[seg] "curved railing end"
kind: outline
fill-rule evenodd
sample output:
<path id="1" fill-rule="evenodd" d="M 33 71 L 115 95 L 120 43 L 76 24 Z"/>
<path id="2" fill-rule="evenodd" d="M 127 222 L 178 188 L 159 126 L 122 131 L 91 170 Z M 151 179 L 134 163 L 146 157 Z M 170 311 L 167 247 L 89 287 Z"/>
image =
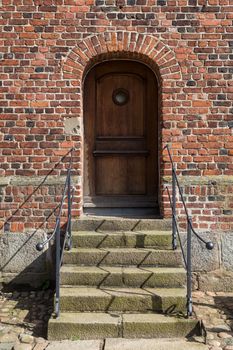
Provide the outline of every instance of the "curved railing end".
<path id="1" fill-rule="evenodd" d="M 206 243 L 206 249 L 209 250 L 213 250 L 214 246 L 214 243 L 210 241 Z"/>
<path id="2" fill-rule="evenodd" d="M 40 242 L 36 244 L 36 250 L 40 252 L 41 251 L 44 249 L 44 244 Z"/>

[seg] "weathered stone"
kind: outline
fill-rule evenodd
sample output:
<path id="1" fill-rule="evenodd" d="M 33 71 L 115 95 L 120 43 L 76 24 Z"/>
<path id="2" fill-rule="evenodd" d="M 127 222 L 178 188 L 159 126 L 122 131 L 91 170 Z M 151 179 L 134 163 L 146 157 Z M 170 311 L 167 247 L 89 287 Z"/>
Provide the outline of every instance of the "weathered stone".
<path id="1" fill-rule="evenodd" d="M 0 343 L 0 350 L 12 350 L 14 346 L 14 343 Z"/>
<path id="2" fill-rule="evenodd" d="M 40 337 L 35 337 L 34 339 L 36 344 L 42 344 L 46 343 L 47 344 L 48 343 L 44 338 Z"/>
<path id="3" fill-rule="evenodd" d="M 233 233 L 231 232 L 227 232 L 223 234 L 221 238 L 222 248 L 222 259 L 223 265 L 226 269 L 233 270 Z"/>
<path id="4" fill-rule="evenodd" d="M 193 342 L 187 342 L 183 340 L 180 341 L 176 340 L 169 341 L 168 339 L 125 339 L 119 338 L 117 339 L 106 339 L 105 346 L 105 350 L 133 350 L 131 349 L 138 350 L 175 350 L 208 350 L 208 346 L 199 343 Z"/>
<path id="5" fill-rule="evenodd" d="M 200 241 L 193 233 L 192 237 L 192 268 L 193 272 L 203 271 L 211 271 L 219 269 L 220 265 L 219 254 L 219 249 L 217 236 L 213 233 L 203 232 L 198 231 L 198 234 L 206 241 L 212 241 L 214 244 L 214 250 L 207 250 L 205 244 Z M 186 233 L 182 232 L 181 237 L 182 243 L 186 254 L 186 248 L 187 240 Z"/>
<path id="6" fill-rule="evenodd" d="M 214 183 L 222 185 L 223 184 L 229 184 L 233 183 L 233 176 L 231 175 L 225 175 L 217 176 L 213 175 L 207 176 L 186 176 L 180 175 L 182 176 L 178 176 L 179 183 L 182 185 L 209 185 L 209 184 L 214 182 Z M 163 180 L 171 184 L 171 176 L 166 176 L 162 178 L 165 179 Z"/>
<path id="7" fill-rule="evenodd" d="M 218 324 L 211 328 L 211 331 L 214 332 L 218 333 L 226 331 L 231 331 L 231 329 L 228 325 L 224 324 Z"/>
<path id="8" fill-rule="evenodd" d="M 32 345 L 30 344 L 19 343 L 14 345 L 14 350 L 32 350 Z"/>
<path id="9" fill-rule="evenodd" d="M 74 248 L 70 251 L 65 251 L 64 256 L 63 262 L 67 264 L 75 264 L 89 266 L 104 265 L 111 266 L 116 265 L 120 265 L 153 266 L 164 266 L 177 267 L 182 266 L 182 259 L 180 250 L 156 250 L 152 248 L 146 248 L 142 249 L 138 248 L 107 248 L 103 249 L 95 248 Z"/>
<path id="10" fill-rule="evenodd" d="M 47 347 L 48 343 L 49 342 L 45 342 L 41 343 L 37 343 L 34 347 L 33 350 L 43 350 Z"/>
<path id="11" fill-rule="evenodd" d="M 25 333 L 21 334 L 20 333 L 19 338 L 20 342 L 30 344 L 34 342 L 34 337 L 29 334 Z"/>
<path id="12" fill-rule="evenodd" d="M 4 176 L 0 176 L 0 188 L 2 186 L 6 186 L 10 183 L 11 177 Z"/>
<path id="13" fill-rule="evenodd" d="M 206 290 L 217 292 L 222 291 L 229 292 L 233 291 L 233 273 L 230 271 L 220 270 L 219 270 L 206 274 L 200 274 L 198 279 L 199 283 L 199 289 L 203 291 L 208 291 Z"/>
<path id="14" fill-rule="evenodd" d="M 80 340 L 78 341 L 62 341 L 60 342 L 56 341 L 52 342 L 47 346 L 46 350 L 99 350 L 101 345 L 101 341 L 99 340 Z"/>
<path id="15" fill-rule="evenodd" d="M 1 336 L 0 334 L 0 343 L 14 343 L 18 338 L 17 334 L 13 333 L 14 332 L 11 332 L 4 334 Z"/>
<path id="16" fill-rule="evenodd" d="M 185 319 L 181 319 L 173 317 L 167 317 L 163 315 L 157 314 L 123 314 L 123 338 L 151 338 L 155 337 L 160 338 L 184 337 L 192 333 L 197 334 L 199 329 L 197 320 Z"/>
<path id="17" fill-rule="evenodd" d="M 79 135 L 79 137 L 82 133 L 82 127 L 81 118 L 73 117 L 69 118 L 65 118 L 64 121 L 64 125 L 65 133 L 68 134 L 72 134 Z"/>
<path id="18" fill-rule="evenodd" d="M 215 340 L 211 340 L 207 343 L 210 345 L 216 347 L 220 346 L 221 344 L 219 341 Z"/>
<path id="19" fill-rule="evenodd" d="M 218 337 L 220 338 L 224 338 L 224 339 L 228 338 L 232 338 L 232 335 L 228 333 L 224 332 L 220 332 L 219 334 L 218 332 Z"/>
<path id="20" fill-rule="evenodd" d="M 30 186 L 28 185 L 36 186 L 40 185 L 43 181 L 43 184 L 49 186 L 60 185 L 64 185 L 66 177 L 67 176 L 60 176 L 50 175 L 45 180 L 44 176 L 29 176 L 31 177 L 25 176 L 16 176 L 11 178 L 10 183 L 11 185 L 16 186 Z M 80 177 L 78 176 L 73 176 L 72 179 L 73 184 L 80 184 Z"/>
<path id="21" fill-rule="evenodd" d="M 118 287 L 96 288 L 74 287 L 70 288 L 66 287 L 60 289 L 60 301 L 61 311 L 77 311 L 81 312 L 94 311 L 130 311 L 145 312 L 148 310 L 154 310 L 167 312 L 172 311 L 185 311 L 186 305 L 185 289 L 180 288 L 178 289 L 169 289 L 147 288 L 146 290 L 138 288 L 122 288 Z"/>
<path id="22" fill-rule="evenodd" d="M 167 231 L 158 231 L 130 232 L 113 232 L 115 233 L 107 232 L 92 232 L 84 231 L 82 232 L 73 232 L 72 236 L 73 242 L 73 247 L 99 248 L 132 247 L 138 247 L 142 248 L 147 247 L 161 248 L 162 249 L 170 247 L 172 243 L 172 239 L 171 232 Z"/>
<path id="23" fill-rule="evenodd" d="M 156 268 L 149 267 L 140 269 L 135 267 L 107 267 L 101 268 L 92 266 L 88 267 L 63 265 L 61 269 L 61 278 L 62 284 L 71 285 L 80 284 L 78 285 L 101 286 L 129 286 L 136 287 L 145 286 L 153 288 L 157 287 L 161 288 L 166 287 L 176 288 L 183 287 L 185 283 L 186 274 L 184 268 L 164 268 L 160 267 Z"/>
<path id="24" fill-rule="evenodd" d="M 214 339 L 214 335 L 209 333 L 210 332 L 208 332 L 206 337 L 207 341 L 212 340 Z M 198 317 L 200 317 L 200 314 L 198 314 Z M 201 319 L 202 319 L 202 318 L 201 317 Z"/>
<path id="25" fill-rule="evenodd" d="M 120 316 L 115 314 L 99 313 L 61 313 L 59 318 L 55 319 L 50 319 L 48 327 L 48 340 L 57 340 L 70 339 L 74 340 L 81 339 L 100 339 L 112 337 L 118 337 L 119 331 Z"/>
<path id="26" fill-rule="evenodd" d="M 39 253 L 35 248 L 37 243 L 44 240 L 47 236 L 44 231 L 37 231 L 36 233 L 32 231 L 33 232 L 21 233 L 4 233 L 0 234 L 0 267 L 2 271 L 2 276 L 4 283 L 21 284 L 25 283 L 35 287 L 40 287 L 41 282 L 49 278 L 50 274 L 50 268 L 51 262 L 50 251 L 45 248 L 45 250 Z"/>
<path id="27" fill-rule="evenodd" d="M 18 273 L 30 267 L 30 271 L 40 271 L 45 268 L 46 261 L 44 252 L 38 252 L 35 247 L 38 242 L 45 239 L 46 237 L 45 233 L 41 231 L 35 234 L 31 233 L 6 233 L 0 235 L 0 267 L 3 272 L 14 272 Z"/>

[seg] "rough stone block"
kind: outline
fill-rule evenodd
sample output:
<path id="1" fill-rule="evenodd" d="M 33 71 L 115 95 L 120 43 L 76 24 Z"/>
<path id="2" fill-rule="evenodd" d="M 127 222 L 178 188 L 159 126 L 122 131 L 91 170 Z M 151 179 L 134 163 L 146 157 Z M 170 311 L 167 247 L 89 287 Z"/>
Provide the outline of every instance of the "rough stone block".
<path id="1" fill-rule="evenodd" d="M 47 247 L 41 252 L 36 251 L 36 244 L 44 240 L 46 236 L 43 231 L 21 233 L 0 233 L 0 268 L 2 272 L 4 283 L 21 284 L 25 283 L 25 278 L 29 284 L 33 286 L 34 282 L 37 284 L 37 275 L 41 276 L 43 275 L 49 277 L 52 268 L 51 263 L 51 259 L 52 249 Z M 30 278 L 25 277 L 30 275 Z"/>
<path id="2" fill-rule="evenodd" d="M 222 247 L 222 259 L 223 267 L 229 270 L 233 270 L 233 232 L 227 232 L 223 234 L 222 235 L 221 239 Z"/>
<path id="3" fill-rule="evenodd" d="M 219 238 L 218 238 L 217 234 L 205 232 L 199 232 L 197 229 L 197 233 L 207 242 L 211 241 L 215 244 L 213 250 L 208 250 L 203 242 L 201 242 L 193 233 L 192 236 L 192 272 L 201 271 L 212 271 L 220 268 Z M 181 234 L 181 238 L 184 249 L 186 255 L 187 234 L 182 232 Z"/>

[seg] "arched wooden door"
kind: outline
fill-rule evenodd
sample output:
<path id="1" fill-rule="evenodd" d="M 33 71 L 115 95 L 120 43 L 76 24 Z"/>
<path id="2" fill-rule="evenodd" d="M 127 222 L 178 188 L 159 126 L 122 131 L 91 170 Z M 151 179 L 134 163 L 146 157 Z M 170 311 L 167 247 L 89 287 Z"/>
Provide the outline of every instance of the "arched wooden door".
<path id="1" fill-rule="evenodd" d="M 146 65 L 133 61 L 118 60 L 120 61 L 109 61 L 95 66 L 87 75 L 84 86 L 84 136 L 85 140 L 84 149 L 84 209 L 91 208 L 101 208 L 156 208 L 158 201 L 158 127 L 157 104 L 158 89 L 155 75 Z"/>

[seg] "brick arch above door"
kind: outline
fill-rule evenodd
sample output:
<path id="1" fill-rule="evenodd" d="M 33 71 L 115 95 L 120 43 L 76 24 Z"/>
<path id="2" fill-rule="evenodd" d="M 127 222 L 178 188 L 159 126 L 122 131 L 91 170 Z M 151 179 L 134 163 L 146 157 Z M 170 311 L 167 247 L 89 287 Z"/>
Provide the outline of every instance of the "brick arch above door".
<path id="1" fill-rule="evenodd" d="M 82 106 L 83 102 L 82 89 L 84 80 L 87 73 L 93 66 L 99 63 L 113 59 L 120 59 L 135 60 L 145 64 L 155 73 L 158 81 L 159 93 L 159 102 L 160 118 L 161 122 L 166 120 L 166 114 L 169 120 L 171 115 L 179 114 L 178 107 L 173 101 L 177 101 L 179 94 L 183 93 L 184 86 L 181 66 L 175 52 L 156 37 L 151 35 L 142 34 L 135 32 L 120 31 L 111 33 L 103 33 L 96 35 L 92 35 L 87 37 L 81 41 L 71 50 L 62 63 L 61 71 L 64 80 L 69 81 L 69 85 L 76 88 L 76 98 L 78 98 L 78 104 L 75 116 L 83 117 L 83 110 Z M 164 139 L 162 143 L 169 141 Z"/>
<path id="2" fill-rule="evenodd" d="M 108 33 L 89 36 L 77 44 L 77 46 L 70 51 L 63 63 L 62 71 L 64 79 L 77 79 L 81 85 L 83 78 L 90 67 L 97 63 L 114 58 L 122 58 L 138 60 L 147 65 L 156 73 L 158 79 L 164 81 L 169 82 L 181 80 L 181 68 L 179 64 L 174 51 L 154 36 L 141 34 L 134 32 L 119 31 L 119 32 Z"/>

